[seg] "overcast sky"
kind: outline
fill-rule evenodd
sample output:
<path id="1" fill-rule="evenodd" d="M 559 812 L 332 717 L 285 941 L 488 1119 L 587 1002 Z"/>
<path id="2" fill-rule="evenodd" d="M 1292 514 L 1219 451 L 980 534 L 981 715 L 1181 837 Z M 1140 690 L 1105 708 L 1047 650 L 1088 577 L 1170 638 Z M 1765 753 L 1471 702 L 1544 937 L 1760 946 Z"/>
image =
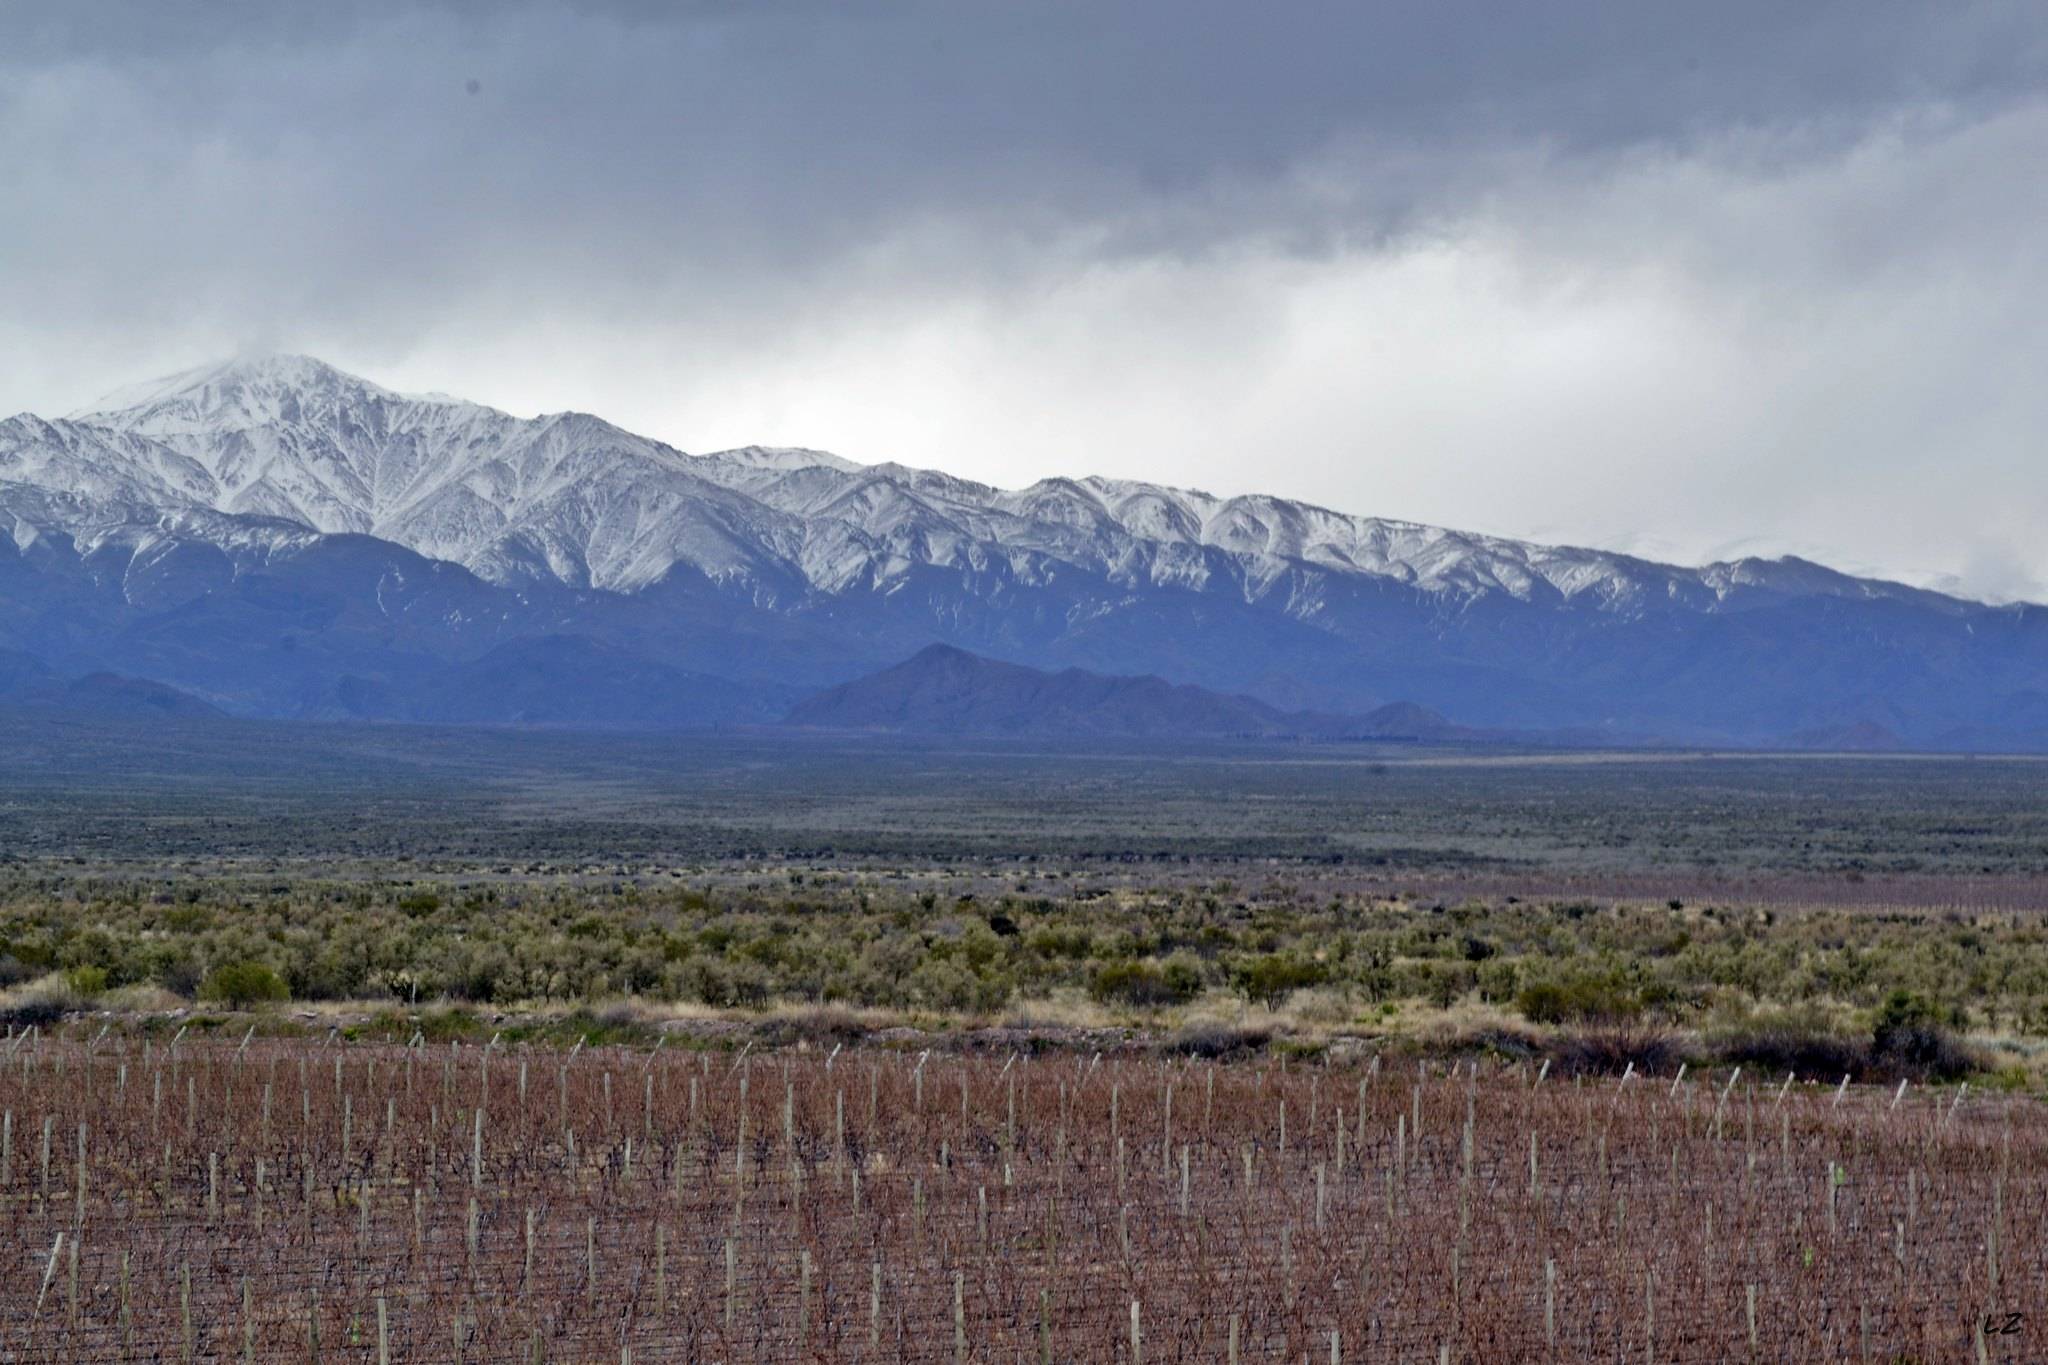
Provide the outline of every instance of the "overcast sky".
<path id="1" fill-rule="evenodd" d="M 249 349 L 305 351 L 397 388 L 446 390 L 520 412 L 583 408 L 695 451 L 752 442 L 812 445 L 1015 485 L 1049 474 L 1099 473 L 1307 498 L 1343 509 L 1684 560 L 1789 552 L 1996 598 L 2048 598 L 2048 12 L 2041 4 L 1560 3 L 1116 3 L 306 4 L 7 0 L 0 21 L 0 411 L 68 412 L 116 385 Z"/>

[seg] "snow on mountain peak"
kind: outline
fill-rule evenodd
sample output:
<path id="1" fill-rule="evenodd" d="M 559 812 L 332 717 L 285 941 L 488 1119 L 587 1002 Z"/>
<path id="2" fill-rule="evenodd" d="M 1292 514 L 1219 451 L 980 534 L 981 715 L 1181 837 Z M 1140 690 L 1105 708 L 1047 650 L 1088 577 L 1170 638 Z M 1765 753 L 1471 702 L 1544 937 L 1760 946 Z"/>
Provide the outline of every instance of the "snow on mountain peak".
<path id="1" fill-rule="evenodd" d="M 862 468 L 858 463 L 829 452 L 801 447 L 772 447 L 752 445 L 708 453 L 702 458 L 722 460 L 750 468 L 782 471 L 805 468 L 822 467 L 846 472 Z"/>
<path id="2" fill-rule="evenodd" d="M 353 391 L 384 396 L 387 391 L 311 357 L 292 354 L 255 354 L 221 361 L 117 389 L 71 417 L 132 428 L 155 424 L 241 421 L 250 425 L 278 418 L 278 401 L 284 397 Z"/>
<path id="3" fill-rule="evenodd" d="M 1292 614 L 1314 616 L 1331 600 L 1324 580 L 1383 579 L 1454 601 L 1496 594 L 1630 612 L 1665 602 L 1713 606 L 1735 593 L 1903 593 L 1811 566 L 1751 562 L 1685 570 L 1602 552 L 1544 546 L 1344 513 L 1268 495 L 1229 497 L 1123 479 L 1053 477 L 1016 491 L 892 463 L 864 466 L 820 450 L 751 446 L 694 457 L 581 412 L 524 418 L 441 395 L 401 395 L 302 354 L 244 356 L 121 390 L 65 422 L 18 417 L 0 425 L 0 512 L 19 505 L 71 532 L 181 514 L 187 527 L 291 528 L 372 534 L 503 582 L 537 577 L 626 592 L 649 585 L 680 565 L 713 578 L 827 593 L 897 584 L 920 566 L 977 576 L 1000 570 L 1037 583 L 1071 566 L 1124 587 L 1233 592 L 1252 602 L 1277 593 Z"/>

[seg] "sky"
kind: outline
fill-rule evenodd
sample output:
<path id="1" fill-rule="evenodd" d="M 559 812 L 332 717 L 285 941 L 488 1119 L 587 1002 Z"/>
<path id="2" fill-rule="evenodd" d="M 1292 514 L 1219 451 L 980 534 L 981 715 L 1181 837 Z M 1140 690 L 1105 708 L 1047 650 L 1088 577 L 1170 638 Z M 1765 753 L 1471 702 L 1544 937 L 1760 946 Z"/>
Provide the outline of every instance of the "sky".
<path id="1" fill-rule="evenodd" d="M 303 351 L 398 389 L 451 392 L 521 413 L 583 409 L 690 450 L 786 443 L 941 469 L 1007 486 L 1086 472 L 1302 498 L 1344 510 L 1682 561 L 1787 553 L 2000 601 L 2048 596 L 2048 7 L 2011 3 L 1476 4 L 1450 0 L 828 3 L 191 3 L 187 0 L 8 0 L 0 26 L 0 412 L 66 413 L 125 383 L 249 351 Z"/>

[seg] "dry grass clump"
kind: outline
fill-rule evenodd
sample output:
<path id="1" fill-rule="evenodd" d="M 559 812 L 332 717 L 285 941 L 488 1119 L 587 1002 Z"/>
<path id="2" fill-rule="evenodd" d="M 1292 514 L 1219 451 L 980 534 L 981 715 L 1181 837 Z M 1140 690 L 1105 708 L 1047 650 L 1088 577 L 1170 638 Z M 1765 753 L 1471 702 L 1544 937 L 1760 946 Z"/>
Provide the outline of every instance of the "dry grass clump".
<path id="1" fill-rule="evenodd" d="M 70 1012 L 83 1008 L 88 1002 L 62 973 L 50 973 L 0 992 L 0 1024 L 15 1031 L 37 1026 L 46 1030 Z"/>
<path id="2" fill-rule="evenodd" d="M 1991 1061 L 1985 1049 L 1958 1038 L 1954 1030 L 1957 1013 L 1940 1009 L 1910 992 L 1896 992 L 1883 1003 L 1866 1031 L 1854 1032 L 1833 1016 L 1818 1008 L 1766 1011 L 1708 1035 L 1709 1052 L 1728 1061 L 1796 1075 L 1851 1078 L 1869 1082 L 1955 1082 L 1987 1068 Z"/>
<path id="3" fill-rule="evenodd" d="M 190 1002 L 170 991 L 150 983 L 138 983 L 111 989 L 99 998 L 98 1007 L 117 1014 L 130 1015 L 164 1014 L 187 1008 Z"/>
<path id="4" fill-rule="evenodd" d="M 1548 1047 L 1556 1069 L 1563 1075 L 1618 1075 L 1628 1072 L 1651 1074 L 1675 1071 L 1685 1056 L 1680 1036 L 1667 1026 L 1636 1021 L 1599 1026 L 1557 1034 Z"/>
<path id="5" fill-rule="evenodd" d="M 1027 1030 L 1093 1030 L 1115 1027 L 1124 1016 L 1102 1004 L 1074 991 L 1056 991 L 1043 996 L 1014 1002 L 1000 1017 L 1002 1027 Z"/>
<path id="6" fill-rule="evenodd" d="M 859 1012 L 847 1007 L 831 1004 L 780 1009 L 761 1022 L 757 1035 L 764 1045 L 777 1047 L 795 1044 L 829 1047 L 856 1044 L 872 1032 L 872 1024 Z"/>
<path id="7" fill-rule="evenodd" d="M 1162 1050 L 1170 1054 L 1214 1060 L 1240 1059 L 1265 1051 L 1273 1042 L 1275 1035 L 1270 1027 L 1225 1023 L 1213 1021 L 1189 1025 L 1168 1036 L 1162 1044 Z"/>
<path id="8" fill-rule="evenodd" d="M 1312 987 L 1293 991 L 1275 1012 L 1311 1029 L 1325 1029 L 1349 1024 L 1356 1016 L 1356 1006 L 1350 992 L 1332 987 Z"/>

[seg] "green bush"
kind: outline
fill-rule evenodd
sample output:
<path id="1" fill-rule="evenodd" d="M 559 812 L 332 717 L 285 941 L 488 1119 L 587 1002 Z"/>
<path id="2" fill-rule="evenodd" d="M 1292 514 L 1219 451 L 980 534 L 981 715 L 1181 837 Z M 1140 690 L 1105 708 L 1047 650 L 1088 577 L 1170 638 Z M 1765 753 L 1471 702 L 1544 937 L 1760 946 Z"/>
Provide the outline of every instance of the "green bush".
<path id="1" fill-rule="evenodd" d="M 1933 1080 L 1958 1080 L 1979 1069 L 1980 1060 L 1954 1038 L 1948 1027 L 1957 1014 L 1940 1009 L 1921 997 L 1902 990 L 1892 992 L 1878 1012 L 1872 1031 L 1871 1060 L 1873 1068 L 1887 1075 L 1911 1076 Z"/>
<path id="2" fill-rule="evenodd" d="M 1498 954 L 1499 948 L 1493 941 L 1474 935 L 1466 935 L 1462 941 L 1461 950 L 1466 961 L 1477 964 L 1484 962 Z"/>
<path id="3" fill-rule="evenodd" d="M 1476 975 L 1477 989 L 1482 1000 L 1492 1003 L 1511 1001 L 1518 993 L 1522 972 L 1515 962 L 1491 961 L 1480 966 Z"/>
<path id="4" fill-rule="evenodd" d="M 1905 990 L 1894 990 L 1883 1003 L 1874 1018 L 1872 1036 L 1873 1046 L 1880 1051 L 1910 1046 L 1915 1035 L 1931 1029 L 1941 1029 L 1958 1022 L 1955 1011 L 1942 1009 L 1918 994 Z"/>
<path id="5" fill-rule="evenodd" d="M 68 969 L 64 974 L 66 985 L 73 994 L 88 998 L 96 996 L 105 991 L 108 985 L 108 974 L 105 968 L 94 965 L 80 965 Z"/>
<path id="6" fill-rule="evenodd" d="M 1559 981 L 1534 982 L 1523 988 L 1516 997 L 1516 1007 L 1525 1018 L 1536 1023 L 1554 1024 L 1579 1021 L 1615 1021 L 1633 1018 L 1642 1012 L 1642 1003 L 1639 997 L 1609 978 L 1581 977 Z"/>
<path id="7" fill-rule="evenodd" d="M 198 994 L 201 999 L 218 1002 L 239 1008 L 267 1002 L 281 1001 L 289 998 L 289 990 L 283 978 L 265 964 L 253 961 L 243 961 L 223 965 L 211 972 L 200 985 Z"/>
<path id="8" fill-rule="evenodd" d="M 1449 1009 L 1473 989 L 1477 981 L 1477 973 L 1468 962 L 1430 964 L 1424 995 L 1440 1009 Z"/>
<path id="9" fill-rule="evenodd" d="M 57 876 L 0 859 L 0 987 L 18 988 L 68 968 L 104 968 L 107 989 L 148 982 L 191 1000 L 220 965 L 259 961 L 280 975 L 293 1001 L 390 997 L 419 1005 L 595 1002 L 620 993 L 733 1008 L 828 999 L 877 1008 L 986 1012 L 1004 1002 L 1088 992 L 1118 1008 L 1153 1009 L 1226 984 L 1246 999 L 1278 1005 L 1307 986 L 1342 1008 L 1388 1001 L 1454 1003 L 1469 991 L 1550 1027 L 1603 1029 L 1642 1019 L 1690 1029 L 1743 1027 L 1728 1047 L 1818 1073 L 1852 1052 L 1872 1075 L 1947 1072 L 1943 1040 L 1968 1028 L 1956 1001 L 1988 1024 L 2048 1037 L 2048 941 L 2033 920 L 1818 909 L 1792 917 L 1738 904 L 1689 910 L 1682 925 L 1665 906 L 1498 899 L 1433 908 L 1426 899 L 1322 888 L 1315 875 L 1276 867 L 1228 895 L 1162 870 L 1027 898 L 982 892 L 979 902 L 934 879 L 765 869 L 693 883 L 566 876 L 535 865 L 513 882 L 429 884 L 373 873 L 361 879 L 126 878 L 96 867 Z M 1832 1014 L 1810 1030 L 1776 1014 L 1812 998 L 1862 1012 L 1853 1031 Z M 67 1000 L 86 1001 L 94 979 L 83 973 L 62 985 Z"/>
<path id="10" fill-rule="evenodd" d="M 1139 1007 L 1160 1007 L 1184 1003 L 1200 992 L 1202 982 L 1199 968 L 1190 962 L 1174 959 L 1162 966 L 1156 962 L 1125 960 L 1105 964 L 1097 970 L 1090 983 L 1089 991 L 1097 1001 Z"/>
<path id="11" fill-rule="evenodd" d="M 985 1012 L 999 1008 L 1006 1003 L 1010 993 L 1008 983 L 999 978 L 981 978 L 958 962 L 930 958 L 913 972 L 907 984 L 911 999 L 927 1009 L 952 1012 Z"/>
<path id="12" fill-rule="evenodd" d="M 1321 984 L 1328 975 L 1321 963 L 1280 954 L 1268 954 L 1241 964 L 1236 973 L 1237 987 L 1251 1000 L 1276 1008 L 1295 990 Z"/>

